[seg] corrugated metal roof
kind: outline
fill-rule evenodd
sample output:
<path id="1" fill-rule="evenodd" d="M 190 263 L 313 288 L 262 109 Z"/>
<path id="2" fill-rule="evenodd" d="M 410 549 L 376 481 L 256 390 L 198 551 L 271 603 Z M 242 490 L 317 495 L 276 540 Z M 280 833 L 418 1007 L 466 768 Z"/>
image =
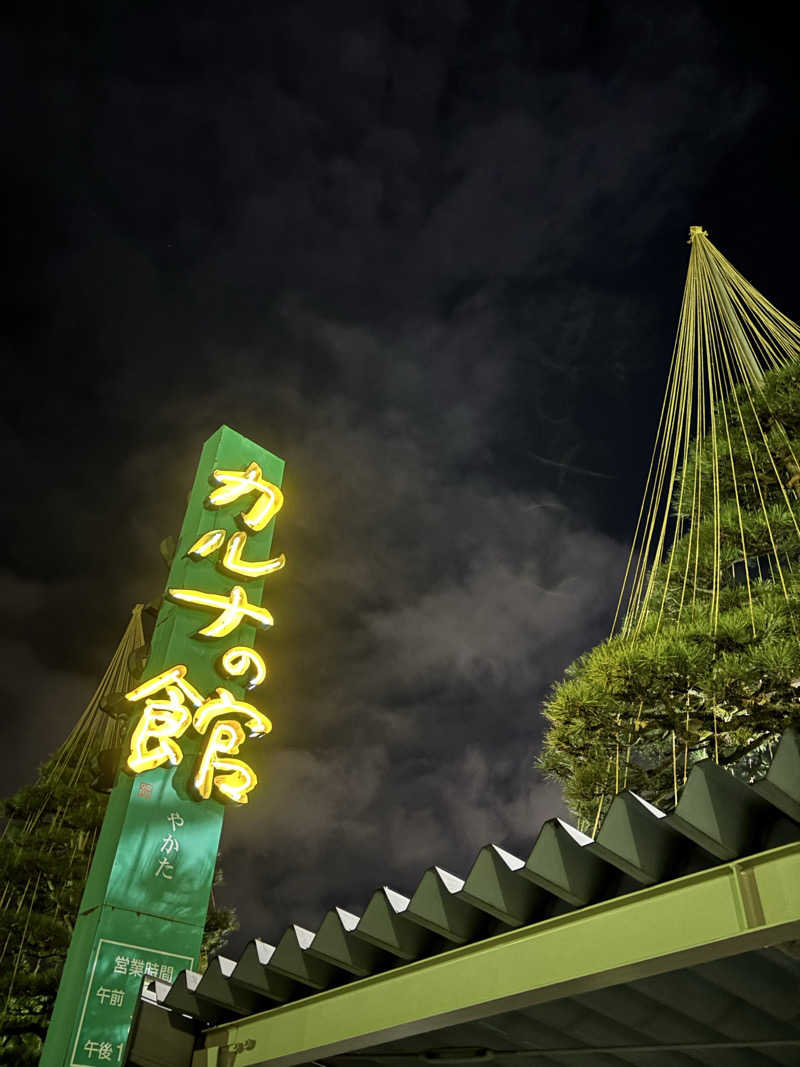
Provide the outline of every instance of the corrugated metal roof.
<path id="1" fill-rule="evenodd" d="M 328 989 L 515 928 L 524 926 L 800 839 L 800 738 L 792 728 L 783 734 L 765 778 L 750 787 L 709 759 L 693 766 L 674 812 L 666 814 L 630 791 L 616 795 L 594 840 L 557 817 L 544 823 L 525 860 L 492 843 L 482 847 L 465 879 L 434 865 L 425 871 L 410 898 L 387 886 L 377 888 L 359 916 L 340 908 L 330 909 L 315 932 L 291 924 L 272 944 L 254 938 L 236 959 L 216 958 L 203 976 L 186 970 L 170 986 L 151 982 L 144 995 L 150 1001 L 209 1026 L 240 1018 Z M 677 1051 L 670 1062 L 703 1062 Z M 619 1006 L 619 1026 L 624 1030 L 629 1007 Z M 561 1013 L 571 1010 L 567 1001 L 559 1001 Z M 792 1062 L 779 1056 L 762 1062 Z M 525 1012 L 535 1023 L 536 1008 Z M 660 979 L 645 979 L 655 989 Z M 730 1063 L 745 1062 L 731 1053 Z M 376 1049 L 372 1061 L 382 1062 Z"/>

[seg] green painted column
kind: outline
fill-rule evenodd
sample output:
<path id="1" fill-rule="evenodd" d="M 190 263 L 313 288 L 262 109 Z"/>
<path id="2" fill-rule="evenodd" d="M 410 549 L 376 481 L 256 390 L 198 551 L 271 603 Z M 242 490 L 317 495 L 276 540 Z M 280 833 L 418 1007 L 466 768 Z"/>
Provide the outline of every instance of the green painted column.
<path id="1" fill-rule="evenodd" d="M 170 981 L 180 969 L 197 966 L 225 807 L 217 790 L 207 799 L 201 799 L 192 785 L 197 762 L 209 738 L 191 727 L 176 740 L 183 760 L 133 775 L 128 769 L 117 775 L 78 914 L 42 1058 L 41 1067 L 96 1067 L 121 1063 L 142 976 L 149 975 Z M 265 578 L 226 572 L 222 563 L 224 547 L 238 530 L 246 533 L 244 561 L 268 560 L 275 518 L 261 530 L 252 530 L 242 520 L 259 495 L 255 492 L 221 507 L 209 506 L 209 495 L 221 481 L 211 479 L 215 470 L 244 472 L 255 462 L 266 482 L 281 486 L 284 462 L 224 425 L 204 445 L 166 588 L 194 590 L 227 598 L 236 585 L 245 590 L 248 604 L 260 606 Z M 203 698 L 215 697 L 221 685 L 235 698 L 259 706 L 258 693 L 245 693 L 244 678 L 230 678 L 220 667 L 220 658 L 231 646 L 253 647 L 256 627 L 245 620 L 224 637 L 198 638 L 198 631 L 217 620 L 221 609 L 171 601 L 166 595 L 157 619 L 143 682 L 179 664 L 187 668 L 187 679 Z M 187 552 L 203 534 L 222 529 L 220 549 L 203 558 L 188 558 Z M 247 762 L 248 748 L 257 742 L 250 739 L 234 757 Z"/>

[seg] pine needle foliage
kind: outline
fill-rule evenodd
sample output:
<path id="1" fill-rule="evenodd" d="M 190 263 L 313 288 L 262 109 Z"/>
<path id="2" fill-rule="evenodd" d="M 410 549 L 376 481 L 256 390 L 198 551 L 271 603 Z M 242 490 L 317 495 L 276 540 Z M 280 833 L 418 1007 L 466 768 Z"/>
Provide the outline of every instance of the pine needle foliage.
<path id="1" fill-rule="evenodd" d="M 0 843 L 0 878 L 5 906 L 0 914 L 0 1064 L 33 1064 L 38 1062 L 105 807 L 105 797 L 91 790 L 93 775 L 87 764 L 72 782 L 49 780 L 53 762 L 43 767 L 39 779 L 4 802 L 6 822 L 4 835 Z"/>

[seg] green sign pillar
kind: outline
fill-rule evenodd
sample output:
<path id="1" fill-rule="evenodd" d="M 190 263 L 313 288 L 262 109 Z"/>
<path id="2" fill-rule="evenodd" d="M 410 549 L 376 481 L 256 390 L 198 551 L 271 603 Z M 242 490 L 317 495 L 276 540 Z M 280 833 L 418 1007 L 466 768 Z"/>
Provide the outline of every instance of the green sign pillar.
<path id="1" fill-rule="evenodd" d="M 172 739 L 182 760 L 137 773 L 120 772 L 111 795 L 72 938 L 40 1067 L 96 1067 L 121 1063 L 142 976 L 171 981 L 180 970 L 197 966 L 225 808 L 217 784 L 208 800 L 200 797 L 194 778 L 214 730 L 195 713 L 192 723 Z M 283 461 L 224 425 L 204 446 L 154 633 L 143 682 L 181 664 L 187 680 L 208 704 L 222 686 L 233 700 L 259 702 L 244 689 L 248 676 L 225 671 L 219 660 L 230 648 L 253 648 L 256 629 L 252 616 L 237 611 L 244 605 L 260 608 L 264 577 L 254 573 L 253 561 L 268 561 L 275 518 L 258 530 L 258 483 L 282 484 Z M 230 599 L 241 621 L 222 636 L 197 636 L 202 628 L 226 629 L 229 623 L 218 624 L 224 607 L 169 595 L 170 590 Z M 226 748 L 224 722 L 220 751 L 236 754 L 216 782 L 236 779 L 232 764 L 247 758 L 248 746 Z M 160 698 L 187 703 L 185 718 L 197 708 L 174 693 Z M 204 534 L 209 534 L 202 551 L 186 555 Z M 161 743 L 155 735 L 143 745 L 149 754 Z M 235 484 L 228 501 L 218 488 Z M 217 485 L 218 504 L 208 500 Z M 238 482 L 224 476 L 238 471 Z M 253 481 L 252 491 L 244 481 L 245 475 Z"/>

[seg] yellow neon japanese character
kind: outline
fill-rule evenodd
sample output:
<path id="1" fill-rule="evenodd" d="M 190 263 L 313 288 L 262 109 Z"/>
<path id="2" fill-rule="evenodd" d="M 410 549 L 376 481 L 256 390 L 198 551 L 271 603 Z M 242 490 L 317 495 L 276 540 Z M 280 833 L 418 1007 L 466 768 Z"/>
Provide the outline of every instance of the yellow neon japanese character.
<path id="1" fill-rule="evenodd" d="M 254 649 L 244 646 L 234 646 L 226 651 L 220 659 L 219 665 L 223 673 L 230 678 L 246 676 L 252 670 L 251 676 L 246 684 L 246 689 L 254 689 L 265 681 L 267 674 L 267 669 L 264 660 Z"/>
<path id="2" fill-rule="evenodd" d="M 228 635 L 247 619 L 254 624 L 263 628 L 271 627 L 275 621 L 266 609 L 249 603 L 245 590 L 237 585 L 232 588 L 228 596 L 223 596 L 190 589 L 169 589 L 168 594 L 171 599 L 177 602 L 220 611 L 218 618 L 207 626 L 199 630 L 196 636 L 215 638 Z"/>
<path id="3" fill-rule="evenodd" d="M 220 687 L 216 691 L 217 697 L 210 697 L 195 711 L 193 721 L 194 727 L 199 733 L 204 734 L 212 720 L 222 715 L 240 714 L 245 717 L 245 724 L 251 737 L 258 737 L 270 732 L 272 728 L 271 721 L 261 712 L 252 705 L 243 701 L 237 701 L 227 689 Z"/>
<path id="4" fill-rule="evenodd" d="M 186 554 L 189 557 L 196 560 L 209 556 L 219 549 L 224 542 L 226 537 L 226 531 L 223 529 L 214 529 L 202 535 L 189 549 Z"/>
<path id="5" fill-rule="evenodd" d="M 245 741 L 245 735 L 239 723 L 234 720 L 221 720 L 214 724 L 209 734 L 207 742 L 198 764 L 194 778 L 194 785 L 199 795 L 205 799 L 210 797 L 213 785 L 226 798 L 238 803 L 248 803 L 247 794 L 257 785 L 257 776 L 249 765 L 238 759 L 220 759 L 221 755 L 227 756 L 238 753 L 240 745 Z"/>
<path id="6" fill-rule="evenodd" d="M 191 712 L 184 702 L 185 692 L 177 685 L 162 686 L 166 693 L 168 700 L 155 700 L 148 696 L 140 719 L 132 733 L 130 753 L 127 760 L 128 767 L 135 773 L 153 769 L 168 763 L 176 765 L 182 761 L 183 754 L 177 742 L 192 722 Z M 127 694 L 129 700 L 132 694 Z"/>
<path id="7" fill-rule="evenodd" d="M 239 531 L 232 534 L 225 549 L 221 566 L 226 572 L 250 579 L 263 577 L 282 568 L 285 564 L 285 556 L 283 555 L 264 561 L 246 561 L 241 558 L 247 542 L 247 534 Z M 226 535 L 224 529 L 214 529 L 204 534 L 191 546 L 186 555 L 195 560 L 207 557 L 215 553 L 224 543 Z"/>
<path id="8" fill-rule="evenodd" d="M 147 680 L 125 695 L 126 699 L 134 703 L 151 696 L 156 693 L 165 690 L 170 685 L 178 687 L 196 708 L 203 704 L 203 698 L 198 691 L 186 678 L 187 672 L 186 665 L 176 665 Z"/>
<path id="9" fill-rule="evenodd" d="M 283 568 L 286 562 L 284 554 L 265 561 L 249 562 L 242 559 L 242 553 L 247 542 L 247 533 L 237 532 L 230 537 L 223 556 L 222 567 L 229 572 L 248 578 L 255 578 L 264 576 Z"/>
<path id="10" fill-rule="evenodd" d="M 223 507 L 255 492 L 259 494 L 258 498 L 248 511 L 239 516 L 242 523 L 253 531 L 263 530 L 271 519 L 278 513 L 283 505 L 283 494 L 277 486 L 263 479 L 262 468 L 255 462 L 251 462 L 245 471 L 213 470 L 212 479 L 220 486 L 211 492 L 207 499 L 208 505 L 214 508 Z"/>

